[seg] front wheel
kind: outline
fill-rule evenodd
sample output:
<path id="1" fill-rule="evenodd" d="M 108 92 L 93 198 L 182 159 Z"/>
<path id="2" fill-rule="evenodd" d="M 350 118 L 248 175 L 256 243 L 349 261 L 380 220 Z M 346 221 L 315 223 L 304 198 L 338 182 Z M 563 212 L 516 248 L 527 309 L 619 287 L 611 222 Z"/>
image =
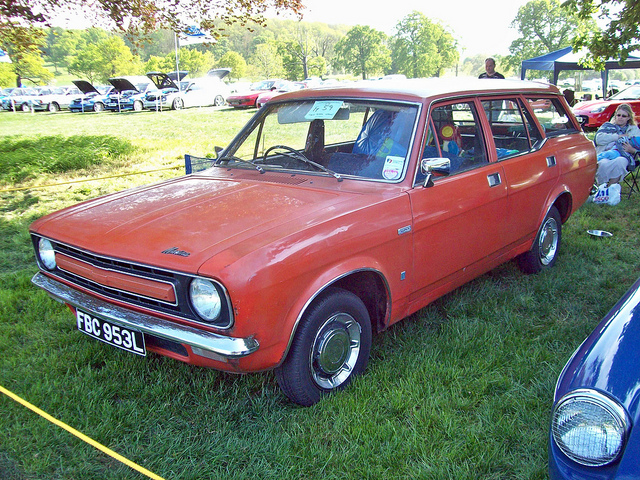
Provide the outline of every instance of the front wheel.
<path id="1" fill-rule="evenodd" d="M 214 106 L 218 107 L 224 105 L 225 101 L 224 97 L 220 95 L 217 95 L 214 100 Z"/>
<path id="2" fill-rule="evenodd" d="M 104 104 L 100 102 L 96 102 L 93 106 L 93 111 L 96 112 L 100 112 L 104 111 Z"/>
<path id="3" fill-rule="evenodd" d="M 360 298 L 348 291 L 336 288 L 331 288 L 311 306 L 302 319 L 295 335 L 289 352 L 283 364 L 276 369 L 276 377 L 281 389 L 290 400 L 300 405 L 309 406 L 318 402 L 323 395 L 345 388 L 355 376 L 363 372 L 368 362 L 372 335 L 369 313 Z"/>
<path id="4" fill-rule="evenodd" d="M 184 106 L 183 100 L 180 98 L 175 98 L 173 102 L 172 107 L 175 110 L 179 110 L 183 108 Z"/>
<path id="5" fill-rule="evenodd" d="M 137 100 L 133 102 L 133 110 L 137 112 L 142 111 L 143 109 L 143 104 L 141 101 Z"/>
<path id="6" fill-rule="evenodd" d="M 561 239 L 561 217 L 556 207 L 551 207 L 544 220 L 540 228 L 530 251 L 526 252 L 518 257 L 518 264 L 520 268 L 524 273 L 533 274 L 538 273 L 544 269 L 551 268 L 556 262 L 560 247 Z"/>
<path id="7" fill-rule="evenodd" d="M 48 111 L 52 113 L 55 113 L 59 111 L 60 109 L 59 105 L 57 103 L 53 102 L 48 105 Z"/>

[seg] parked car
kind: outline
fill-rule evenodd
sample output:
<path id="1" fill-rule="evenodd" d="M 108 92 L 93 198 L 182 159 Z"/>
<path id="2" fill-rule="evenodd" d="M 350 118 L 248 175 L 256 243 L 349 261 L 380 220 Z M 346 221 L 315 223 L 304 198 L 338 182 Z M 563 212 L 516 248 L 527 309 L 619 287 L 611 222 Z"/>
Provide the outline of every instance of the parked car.
<path id="1" fill-rule="evenodd" d="M 640 85 L 633 85 L 613 95 L 607 100 L 601 99 L 579 102 L 573 107 L 573 111 L 581 124 L 587 129 L 597 129 L 604 123 L 611 119 L 616 109 L 620 104 L 625 103 L 630 105 L 636 117 L 640 118 Z"/>
<path id="2" fill-rule="evenodd" d="M 259 94 L 257 98 L 256 103 L 257 108 L 260 108 L 266 103 L 274 97 L 284 93 L 301 89 L 306 87 L 304 83 L 300 82 L 286 82 L 280 85 L 278 89 L 265 91 Z"/>
<path id="3" fill-rule="evenodd" d="M 550 433 L 549 462 L 549 475 L 551 480 L 595 480 L 630 479 L 639 477 L 640 439 L 637 425 L 640 420 L 640 357 L 637 352 L 640 338 L 640 281 L 639 279 L 610 311 L 576 351 L 565 366 L 556 385 Z"/>
<path id="4" fill-rule="evenodd" d="M 157 89 L 151 80 L 145 76 L 132 77 L 110 78 L 109 81 L 114 87 L 114 91 L 108 95 L 107 101 L 104 107 L 110 111 L 141 111 L 144 107 L 144 98 L 146 94 Z"/>
<path id="5" fill-rule="evenodd" d="M 3 88 L 0 92 L 0 110 L 2 107 L 2 100 L 11 94 L 12 91 L 15 90 L 15 87 L 10 87 L 6 88 Z"/>
<path id="6" fill-rule="evenodd" d="M 19 111 L 30 111 L 30 104 L 29 102 L 30 98 L 38 95 L 38 90 L 35 88 L 24 88 L 16 88 L 3 98 L 2 103 L 2 107 L 4 110 Z"/>
<path id="7" fill-rule="evenodd" d="M 308 89 L 282 94 L 261 109 L 206 170 L 151 186 L 117 193 L 48 215 L 32 224 L 30 229 L 40 270 L 32 281 L 75 311 L 77 329 L 113 346 L 143 355 L 150 351 L 192 364 L 240 373 L 275 369 L 278 383 L 292 402 L 311 406 L 325 394 L 345 387 L 367 365 L 372 336 L 468 281 L 515 257 L 524 272 L 534 273 L 554 266 L 560 250 L 562 225 L 587 199 L 595 178 L 596 158 L 593 143 L 586 137 L 557 88 L 531 82 L 436 79 L 377 82 L 338 88 Z M 539 116 L 528 105 L 544 97 L 556 107 Z"/>
<path id="8" fill-rule="evenodd" d="M 95 86 L 85 80 L 74 80 L 73 82 L 76 86 L 83 94 L 83 96 L 77 98 L 72 101 L 69 107 L 70 111 L 75 113 L 82 112 L 87 112 L 91 111 L 96 112 L 101 112 L 105 110 L 105 104 L 109 95 L 114 89 L 113 85 L 105 86 Z"/>
<path id="9" fill-rule="evenodd" d="M 185 80 L 178 83 L 165 74 L 161 73 L 150 73 L 146 75 L 152 79 L 158 90 L 147 94 L 144 103 L 145 108 L 155 110 L 210 106 L 212 105 L 219 106 L 224 105 L 226 97 L 230 94 L 228 87 L 221 79 L 230 72 L 230 69 L 224 69 L 224 73 L 217 77 L 210 75 L 201 78 Z"/>
<path id="10" fill-rule="evenodd" d="M 267 80 L 252 84 L 248 91 L 233 93 L 227 97 L 227 103 L 234 108 L 252 108 L 257 107 L 257 99 L 260 94 L 266 91 L 275 91 L 288 82 L 285 80 L 277 80 Z"/>
<path id="11" fill-rule="evenodd" d="M 44 89 L 40 91 L 38 96 L 31 99 L 30 102 L 31 107 L 36 111 L 48 111 L 54 113 L 59 111 L 62 109 L 68 109 L 73 100 L 81 96 L 81 92 L 77 87 L 65 86 L 53 87 L 48 89 Z"/>

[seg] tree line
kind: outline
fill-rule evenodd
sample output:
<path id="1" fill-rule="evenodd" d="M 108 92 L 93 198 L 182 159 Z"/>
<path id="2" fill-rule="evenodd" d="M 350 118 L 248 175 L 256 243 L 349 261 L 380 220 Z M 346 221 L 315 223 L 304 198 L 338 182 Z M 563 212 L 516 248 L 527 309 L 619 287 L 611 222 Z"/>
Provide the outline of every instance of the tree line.
<path id="1" fill-rule="evenodd" d="M 430 19 L 422 13 L 415 11 L 398 21 L 393 36 L 366 26 L 348 26 L 280 19 L 260 19 L 256 28 L 249 28 L 246 23 L 229 21 L 215 28 L 215 42 L 178 48 L 179 69 L 188 70 L 193 77 L 199 75 L 214 67 L 232 68 L 231 78 L 236 80 L 279 77 L 295 80 L 316 76 L 348 75 L 365 79 L 386 74 L 402 74 L 410 78 L 439 76 L 451 68 L 461 75 L 477 75 L 483 70 L 484 54 L 460 61 L 461 53 L 455 34 L 449 27 Z M 176 70 L 176 30 L 162 28 L 135 33 L 97 28 L 78 30 L 39 27 L 33 24 L 3 22 L 0 10 L 0 48 L 8 52 L 13 64 L 0 64 L 0 86 L 11 86 L 29 81 L 34 84 L 47 84 L 61 70 L 93 82 L 104 83 L 109 77 Z M 511 25 L 520 35 L 510 46 L 510 55 L 497 58 L 504 73 L 517 73 L 522 60 L 553 51 L 594 36 L 600 31 L 593 18 L 557 0 L 532 0 L 520 8 Z"/>

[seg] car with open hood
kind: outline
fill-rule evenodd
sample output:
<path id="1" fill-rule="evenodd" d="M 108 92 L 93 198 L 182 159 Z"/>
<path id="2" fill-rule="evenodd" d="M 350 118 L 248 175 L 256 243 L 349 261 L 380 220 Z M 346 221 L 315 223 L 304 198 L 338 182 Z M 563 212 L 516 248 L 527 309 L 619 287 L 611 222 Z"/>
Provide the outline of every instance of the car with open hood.
<path id="1" fill-rule="evenodd" d="M 144 109 L 144 98 L 146 94 L 157 89 L 153 82 L 147 76 L 135 76 L 131 77 L 110 78 L 109 83 L 115 88 L 108 96 L 105 106 L 106 110 L 119 112 L 126 111 L 140 111 Z"/>
<path id="2" fill-rule="evenodd" d="M 116 193 L 47 215 L 30 225 L 39 270 L 32 282 L 72 309 L 77 330 L 108 344 L 144 356 L 150 351 L 188 363 L 240 374 L 273 369 L 281 389 L 293 402 L 310 406 L 328 393 L 344 388 L 367 366 L 373 336 L 450 291 L 513 258 L 525 273 L 536 273 L 554 266 L 560 252 L 562 224 L 589 198 L 597 162 L 593 144 L 584 134 L 557 88 L 528 81 L 433 79 L 365 83 L 284 93 L 268 102 L 209 164 L 210 168 L 154 185 Z M 536 113 L 529 104 L 547 98 L 553 107 Z"/>
<path id="3" fill-rule="evenodd" d="M 640 279 L 634 284 L 601 321 L 574 353 L 562 371 L 556 385 L 549 438 L 549 476 L 551 480 L 595 480 L 634 479 L 640 476 L 638 461 L 640 454 L 640 358 L 637 351 L 640 340 Z"/>
<path id="4" fill-rule="evenodd" d="M 69 110 L 72 112 L 101 112 L 105 110 L 105 103 L 107 102 L 108 96 L 114 89 L 113 85 L 103 86 L 95 86 L 91 83 L 85 80 L 74 80 L 73 82 L 83 95 L 73 100 L 69 106 Z"/>
<path id="5" fill-rule="evenodd" d="M 619 105 L 625 103 L 630 105 L 636 117 L 640 119 L 640 85 L 633 85 L 605 99 L 599 99 L 579 102 L 573 107 L 573 111 L 577 118 L 584 128 L 593 130 L 598 128 L 604 123 L 610 121 Z"/>
<path id="6" fill-rule="evenodd" d="M 209 74 L 205 77 L 183 80 L 183 75 L 179 81 L 168 74 L 153 72 L 146 74 L 151 79 L 159 90 L 146 94 L 144 104 L 145 108 L 152 110 L 178 109 L 194 107 L 215 106 L 221 106 L 225 104 L 226 98 L 229 94 L 229 87 L 221 80 L 232 70 L 228 69 L 217 69 L 219 75 Z"/>

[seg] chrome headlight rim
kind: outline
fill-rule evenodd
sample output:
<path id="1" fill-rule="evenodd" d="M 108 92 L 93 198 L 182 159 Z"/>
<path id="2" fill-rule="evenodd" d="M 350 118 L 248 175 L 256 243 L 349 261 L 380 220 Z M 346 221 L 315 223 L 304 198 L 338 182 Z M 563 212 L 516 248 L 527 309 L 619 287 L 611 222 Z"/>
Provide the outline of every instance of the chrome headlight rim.
<path id="1" fill-rule="evenodd" d="M 44 237 L 39 237 L 38 242 L 38 255 L 40 263 L 47 271 L 54 271 L 57 267 L 55 256 L 55 250 L 52 242 L 48 239 Z"/>
<path id="2" fill-rule="evenodd" d="M 223 309 L 226 303 L 226 298 L 216 282 L 210 279 L 201 277 L 195 277 L 190 281 L 188 290 L 189 302 L 195 314 L 203 321 L 209 323 L 215 323 L 220 320 L 223 314 Z"/>
<path id="3" fill-rule="evenodd" d="M 628 438 L 631 425 L 630 417 L 623 406 L 611 397 L 597 390 L 584 388 L 572 391 L 562 397 L 556 404 L 553 410 L 551 426 L 553 440 L 559 449 L 569 458 L 576 463 L 590 467 L 600 467 L 616 462 L 620 457 Z M 585 451 L 589 448 L 583 446 L 581 451 L 580 444 L 569 445 L 562 436 L 581 430 L 586 431 L 588 435 L 599 429 L 602 433 L 607 418 L 612 421 L 613 433 L 614 437 L 610 445 L 607 437 L 606 445 L 593 442 L 589 446 L 593 449 L 609 448 L 612 453 L 600 454 Z M 601 416 L 595 421 L 584 412 L 590 408 Z M 580 424 L 570 428 L 563 428 L 569 423 L 581 418 Z"/>

